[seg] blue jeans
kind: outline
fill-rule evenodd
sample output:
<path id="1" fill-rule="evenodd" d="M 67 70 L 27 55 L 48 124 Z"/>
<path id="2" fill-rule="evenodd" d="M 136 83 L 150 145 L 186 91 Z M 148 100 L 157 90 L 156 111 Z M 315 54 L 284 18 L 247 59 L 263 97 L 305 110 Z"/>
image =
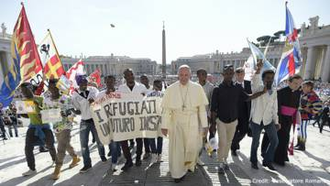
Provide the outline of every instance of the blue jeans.
<path id="1" fill-rule="evenodd" d="M 263 163 L 269 163 L 273 162 L 274 158 L 274 154 L 279 140 L 278 141 L 277 131 L 274 123 L 271 123 L 265 126 L 264 126 L 262 122 L 261 123 L 260 125 L 253 122 L 251 122 L 252 137 L 252 141 L 250 159 L 251 163 L 256 164 L 258 160 L 257 157 L 257 152 L 259 144 L 261 131 L 264 129 L 268 137 L 270 142 L 265 152 Z"/>
<path id="2" fill-rule="evenodd" d="M 119 158 L 121 155 L 121 151 L 120 144 L 117 142 L 111 141 L 110 145 L 109 143 L 110 152 L 111 150 L 112 163 L 117 163 L 118 156 Z"/>
<path id="3" fill-rule="evenodd" d="M 157 148 L 156 145 L 155 138 L 149 138 L 148 141 L 149 139 L 149 143 L 151 150 L 151 152 L 154 154 L 158 154 L 158 155 L 162 153 L 163 139 L 162 137 L 158 137 L 157 140 Z"/>
<path id="4" fill-rule="evenodd" d="M 103 144 L 100 141 L 98 137 L 94 123 L 92 119 L 88 120 L 81 120 L 80 127 L 80 135 L 81 151 L 84 163 L 84 166 L 91 166 L 91 162 L 90 153 L 88 145 L 89 137 L 89 133 L 91 132 L 94 134 L 95 138 L 98 148 L 98 150 L 100 157 L 105 156 L 105 152 Z"/>

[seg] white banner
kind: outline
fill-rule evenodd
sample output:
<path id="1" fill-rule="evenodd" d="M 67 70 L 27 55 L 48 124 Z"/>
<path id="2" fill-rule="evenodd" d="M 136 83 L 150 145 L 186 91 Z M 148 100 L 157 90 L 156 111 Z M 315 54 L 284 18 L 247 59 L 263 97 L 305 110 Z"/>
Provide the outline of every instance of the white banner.
<path id="1" fill-rule="evenodd" d="M 161 121 L 161 109 L 160 105 L 161 101 L 161 97 L 144 97 L 140 94 L 129 94 L 114 92 L 96 100 L 91 107 L 93 118 L 98 135 L 101 141 L 104 145 L 108 145 L 111 140 L 118 141 L 137 138 L 155 138 L 161 135 L 160 131 Z"/>

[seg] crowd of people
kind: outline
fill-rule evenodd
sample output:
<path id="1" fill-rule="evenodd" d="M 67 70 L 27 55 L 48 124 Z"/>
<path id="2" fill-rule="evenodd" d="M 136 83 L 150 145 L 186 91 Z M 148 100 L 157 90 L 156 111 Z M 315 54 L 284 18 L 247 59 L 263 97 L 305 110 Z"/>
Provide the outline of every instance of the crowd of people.
<path id="1" fill-rule="evenodd" d="M 234 69 L 232 65 L 224 66 L 222 75 L 224 80 L 216 87 L 207 80 L 207 72 L 203 68 L 197 71 L 198 82 L 191 82 L 191 70 L 189 66 L 185 65 L 180 66 L 178 72 L 178 81 L 165 88 L 162 80 L 155 79 L 151 87 L 147 74 L 140 76 L 140 82 L 136 81 L 134 73 L 131 69 L 126 69 L 123 74 L 125 81 L 122 85 L 116 85 L 116 76 L 109 75 L 104 78 L 105 89 L 100 91 L 95 87 L 89 86 L 86 74 L 76 76 L 78 88 L 74 90 L 71 96 L 65 95 L 57 87 L 58 79 L 48 79 L 48 90 L 39 96 L 34 93 L 35 89 L 30 83 L 22 83 L 20 87 L 24 101 L 32 101 L 35 105 L 34 112 L 19 115 L 19 117 L 29 118 L 30 122 L 25 139 L 25 155 L 29 170 L 22 175 L 29 176 L 36 174 L 35 161 L 33 150 L 35 146 L 45 147 L 50 154 L 55 166 L 51 179 L 58 180 L 66 152 L 73 158 L 69 168 L 77 166 L 81 160 L 76 151 L 70 144 L 71 132 L 73 125 L 73 118 L 77 115 L 81 115 L 80 128 L 80 141 L 83 167 L 79 170 L 81 174 L 91 170 L 92 165 L 88 143 L 90 132 L 96 142 L 101 162 L 107 162 L 104 146 L 99 139 L 90 108 L 91 104 L 100 97 L 115 92 L 142 94 L 144 96 L 162 96 L 162 118 L 161 131 L 163 135 L 155 138 L 142 138 L 130 139 L 118 142 L 112 141 L 108 145 L 112 171 L 116 171 L 118 159 L 123 153 L 126 161 L 121 170 L 127 172 L 133 165 L 131 149 L 136 147 L 135 166 L 141 166 L 143 160 L 150 159 L 151 164 L 162 161 L 163 136 L 168 137 L 169 141 L 168 152 L 170 173 L 175 182 L 181 182 L 188 171 L 194 172 L 196 165 L 204 165 L 199 157 L 204 146 L 209 140 L 218 136 L 217 159 L 219 163 L 218 168 L 219 174 L 224 174 L 230 168 L 227 161 L 229 154 L 236 157 L 241 141 L 246 135 L 252 137 L 250 156 L 251 168 L 259 170 L 258 159 L 258 150 L 261 132 L 265 131 L 261 146 L 262 166 L 276 172 L 275 163 L 283 167 L 289 159 L 288 152 L 292 153 L 293 149 L 305 151 L 306 147 L 307 135 L 307 124 L 324 110 L 322 101 L 314 90 L 315 84 L 310 81 L 305 81 L 298 75 L 294 75 L 288 78 L 287 85 L 279 89 L 273 86 L 275 72 L 271 70 L 262 70 L 262 61 L 259 61 L 255 74 L 250 81 L 244 80 L 245 73 L 243 68 Z M 16 137 L 18 136 L 17 127 L 18 122 L 15 105 L 13 103 L 9 108 L 7 113 L 1 113 L 0 125 L 4 138 L 6 133 L 3 125 L 7 125 L 12 138 L 12 127 Z M 61 118 L 51 123 L 43 123 L 40 111 L 48 109 L 60 109 Z M 292 129 L 298 128 L 298 143 L 294 149 L 290 142 L 290 133 Z M 55 148 L 55 137 L 57 142 L 57 148 Z"/>

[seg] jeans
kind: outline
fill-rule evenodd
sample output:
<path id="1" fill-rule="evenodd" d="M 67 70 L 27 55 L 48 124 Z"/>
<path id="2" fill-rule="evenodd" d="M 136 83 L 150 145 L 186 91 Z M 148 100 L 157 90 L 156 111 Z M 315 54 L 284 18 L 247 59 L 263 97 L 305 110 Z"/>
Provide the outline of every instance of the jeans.
<path id="1" fill-rule="evenodd" d="M 98 150 L 100 157 L 105 156 L 105 150 L 103 145 L 100 141 L 98 137 L 94 123 L 95 122 L 91 119 L 87 120 L 81 120 L 80 129 L 80 135 L 81 151 L 84 163 L 84 166 L 91 166 L 91 161 L 89 147 L 88 148 L 89 135 L 90 131 L 93 135 L 94 133 L 95 138 L 98 148 Z"/>
<path id="2" fill-rule="evenodd" d="M 149 138 L 148 141 L 149 139 L 149 143 L 151 150 L 151 152 L 154 154 L 158 154 L 158 155 L 162 153 L 163 139 L 162 137 L 158 137 L 157 140 L 157 148 L 156 145 L 155 138 Z"/>
<path id="3" fill-rule="evenodd" d="M 257 152 L 259 144 L 260 136 L 262 129 L 264 129 L 268 137 L 270 142 L 265 153 L 263 158 L 264 158 L 263 162 L 265 163 L 269 163 L 273 162 L 274 158 L 275 151 L 278 144 L 279 139 L 278 141 L 277 131 L 274 123 L 271 123 L 265 126 L 264 126 L 262 122 L 261 123 L 260 125 L 253 122 L 251 122 L 252 137 L 252 141 L 250 159 L 251 163 L 256 164 L 258 160 L 257 157 Z"/>
<path id="4" fill-rule="evenodd" d="M 12 128 L 14 128 L 15 136 L 16 137 L 18 137 L 18 133 L 17 124 L 12 123 L 14 124 L 8 126 L 9 133 L 10 137 L 13 137 Z"/>
<path id="5" fill-rule="evenodd" d="M 121 155 L 121 150 L 119 142 L 111 141 L 111 144 L 110 142 L 109 146 L 111 153 L 112 161 L 113 165 L 115 163 L 117 163 L 118 157 L 122 156 Z"/>

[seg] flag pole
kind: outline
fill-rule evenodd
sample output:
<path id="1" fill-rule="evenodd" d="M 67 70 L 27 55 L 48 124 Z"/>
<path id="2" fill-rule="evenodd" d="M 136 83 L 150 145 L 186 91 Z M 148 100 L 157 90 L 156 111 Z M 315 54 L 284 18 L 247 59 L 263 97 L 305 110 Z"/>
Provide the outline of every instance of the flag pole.
<path id="1" fill-rule="evenodd" d="M 59 58 L 61 64 L 62 64 L 61 60 L 59 56 L 59 53 L 57 49 L 54 41 L 51 33 L 50 29 L 47 29 L 48 32 L 50 36 L 51 40 L 53 44 L 53 46 L 56 52 L 56 54 Z"/>

